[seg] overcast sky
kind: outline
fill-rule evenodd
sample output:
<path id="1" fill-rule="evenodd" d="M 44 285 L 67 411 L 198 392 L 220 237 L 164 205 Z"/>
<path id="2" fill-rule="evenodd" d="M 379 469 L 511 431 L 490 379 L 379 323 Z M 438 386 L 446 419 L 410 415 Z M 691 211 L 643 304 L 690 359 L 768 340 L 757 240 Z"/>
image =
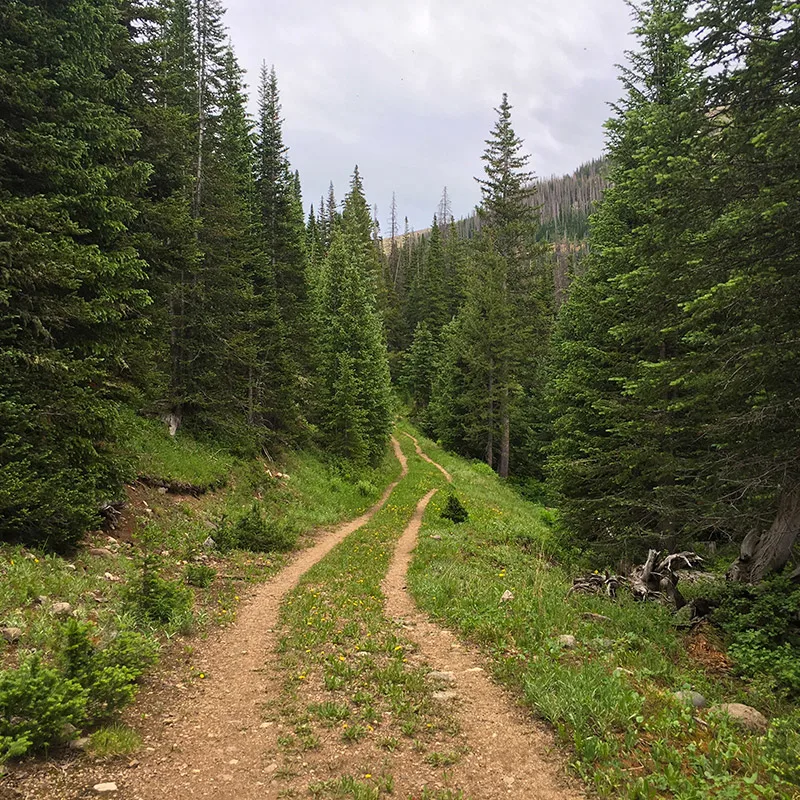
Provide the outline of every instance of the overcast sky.
<path id="1" fill-rule="evenodd" d="M 377 204 L 382 230 L 386 233 L 392 191 L 396 192 L 399 212 L 417 229 L 428 226 L 446 185 L 456 218 L 471 213 L 480 196 L 473 177 L 482 172 L 480 157 L 503 91 L 508 91 L 516 133 L 523 137 L 537 175 L 563 174 L 603 152 L 603 121 L 610 115 L 607 103 L 620 97 L 615 64 L 623 61 L 631 21 L 624 0 L 349 0 L 227 0 L 227 21 L 234 46 L 254 97 L 261 61 L 276 65 L 285 121 L 284 136 L 292 166 L 300 171 L 306 208 L 317 201 L 333 179 L 338 200 L 344 196 L 354 164 L 360 165 L 369 204 Z"/>

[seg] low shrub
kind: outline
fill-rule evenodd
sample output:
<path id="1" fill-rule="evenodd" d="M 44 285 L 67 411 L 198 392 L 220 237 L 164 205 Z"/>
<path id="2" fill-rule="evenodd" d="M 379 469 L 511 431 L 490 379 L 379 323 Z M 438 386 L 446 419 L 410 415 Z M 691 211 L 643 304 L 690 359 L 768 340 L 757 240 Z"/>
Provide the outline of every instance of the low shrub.
<path id="1" fill-rule="evenodd" d="M 156 660 L 156 648 L 153 642 L 142 635 L 131 632 L 120 633 L 106 649 L 99 649 L 92 641 L 93 628 L 89 625 L 70 618 L 65 627 L 65 644 L 62 656 L 66 678 L 76 681 L 86 692 L 86 721 L 91 724 L 107 720 L 117 711 L 130 703 L 135 695 L 135 682 L 145 669 Z"/>
<path id="2" fill-rule="evenodd" d="M 445 506 L 441 513 L 441 517 L 449 520 L 457 524 L 465 522 L 469 517 L 469 513 L 455 494 L 450 492 L 447 497 Z"/>
<path id="3" fill-rule="evenodd" d="M 66 677 L 56 669 L 43 665 L 39 654 L 33 654 L 23 660 L 18 668 L 0 672 L 0 763 L 10 758 L 22 756 L 30 750 L 46 748 L 69 737 L 68 731 L 81 726 L 86 719 L 88 693 L 77 680 Z"/>
<path id="4" fill-rule="evenodd" d="M 258 502 L 254 502 L 246 512 L 234 521 L 223 520 L 214 539 L 222 551 L 235 548 L 257 552 L 285 552 L 293 549 L 297 541 L 297 531 L 288 520 L 270 518 L 266 516 Z"/>
<path id="5" fill-rule="evenodd" d="M 205 564 L 189 564 L 186 568 L 186 581 L 189 585 L 204 589 L 210 587 L 216 577 L 217 573 L 215 569 Z"/>
<path id="6" fill-rule="evenodd" d="M 729 636 L 728 652 L 741 674 L 746 676 L 767 675 L 774 679 L 778 687 L 791 696 L 800 698 L 800 586 L 790 581 L 787 574 L 770 578 L 755 586 L 733 583 L 718 584 L 714 591 L 720 605 L 711 619 Z"/>
<path id="7" fill-rule="evenodd" d="M 191 621 L 191 610 L 193 598 L 191 590 L 177 581 L 164 578 L 160 573 L 157 559 L 151 555 L 147 555 L 142 560 L 139 579 L 131 582 L 128 588 L 128 600 L 142 617 L 153 622 L 164 623 L 180 627 L 186 626 Z"/>

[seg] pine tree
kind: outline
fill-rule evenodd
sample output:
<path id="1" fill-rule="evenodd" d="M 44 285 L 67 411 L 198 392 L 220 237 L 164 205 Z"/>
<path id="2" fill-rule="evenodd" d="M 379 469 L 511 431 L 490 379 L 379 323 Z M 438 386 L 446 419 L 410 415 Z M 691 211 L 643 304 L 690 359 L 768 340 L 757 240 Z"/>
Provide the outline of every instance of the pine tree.
<path id="1" fill-rule="evenodd" d="M 375 279 L 377 258 L 371 238 L 371 222 L 359 173 L 356 168 L 345 203 L 341 224 L 334 229 L 333 239 L 322 270 L 317 305 L 318 354 L 317 359 L 317 419 L 324 445 L 332 452 L 356 462 L 376 462 L 384 452 L 391 425 L 389 370 L 376 294 Z"/>
<path id="2" fill-rule="evenodd" d="M 796 2 L 711 3 L 704 0 L 695 8 L 696 51 L 708 76 L 708 118 L 714 121 L 712 140 L 716 156 L 711 162 L 710 224 L 696 243 L 696 257 L 692 264 L 693 297 L 686 305 L 686 319 L 680 330 L 691 351 L 682 369 L 683 389 L 694 401 L 691 413 L 703 422 L 700 490 L 715 501 L 708 522 L 743 537 L 740 557 L 730 573 L 740 580 L 757 582 L 789 561 L 800 530 L 800 458 L 797 402 L 800 392 L 797 308 L 800 301 L 800 230 L 796 205 L 800 190 L 800 95 L 797 78 L 797 45 L 800 27 Z"/>
<path id="3" fill-rule="evenodd" d="M 483 458 L 505 478 L 511 467 L 511 421 L 525 420 L 530 405 L 536 403 L 543 390 L 543 364 L 549 332 L 552 302 L 552 279 L 548 274 L 542 247 L 536 243 L 537 215 L 529 199 L 535 190 L 532 173 L 525 170 L 529 158 L 521 152 L 522 142 L 511 126 L 511 107 L 504 93 L 484 156 L 486 178 L 478 179 L 482 193 L 482 204 L 478 211 L 482 229 L 470 255 L 460 330 L 466 361 L 471 371 L 469 396 L 471 405 L 466 437 L 475 444 L 476 437 L 482 441 Z"/>
<path id="4" fill-rule="evenodd" d="M 299 179 L 291 173 L 283 141 L 280 99 L 274 67 L 268 70 L 265 63 L 262 67 L 259 94 L 259 117 L 256 144 L 256 184 L 258 193 L 262 248 L 273 270 L 277 300 L 284 324 L 287 355 L 294 371 L 299 375 L 307 370 L 309 305 L 308 284 L 306 273 L 305 224 L 302 203 L 299 193 Z"/>
<path id="5" fill-rule="evenodd" d="M 683 305 L 695 290 L 688 266 L 695 259 L 692 242 L 708 225 L 710 203 L 708 121 L 698 83 L 689 67 L 690 51 L 686 39 L 686 3 L 681 0 L 654 0 L 641 8 L 636 31 L 642 43 L 623 76 L 628 92 L 610 125 L 611 186 L 593 219 L 587 271 L 576 282 L 560 317 L 553 374 L 553 400 L 556 416 L 550 465 L 562 495 L 565 518 L 580 540 L 635 555 L 650 546 L 676 546 L 702 518 L 704 501 L 696 492 L 698 448 L 697 408 L 693 411 L 681 383 L 687 348 L 679 333 L 684 318 Z"/>
<path id="6" fill-rule="evenodd" d="M 128 228 L 134 217 L 133 200 L 146 180 L 150 168 L 134 158 L 138 139 L 123 101 L 131 79 L 112 60 L 126 45 L 128 35 L 115 2 L 104 0 L 90 3 L 75 0 L 54 4 L 4 3 L 0 8 L 4 44 L 0 51 L 0 84 L 15 89 L 2 92 L 0 123 L 0 253 L 4 267 L 0 271 L 0 538 L 19 537 L 42 545 L 61 546 L 74 542 L 96 518 L 98 506 L 118 493 L 121 470 L 113 454 L 114 414 L 110 401 L 123 366 L 120 360 L 148 297 L 141 288 L 144 265 L 131 245 Z"/>

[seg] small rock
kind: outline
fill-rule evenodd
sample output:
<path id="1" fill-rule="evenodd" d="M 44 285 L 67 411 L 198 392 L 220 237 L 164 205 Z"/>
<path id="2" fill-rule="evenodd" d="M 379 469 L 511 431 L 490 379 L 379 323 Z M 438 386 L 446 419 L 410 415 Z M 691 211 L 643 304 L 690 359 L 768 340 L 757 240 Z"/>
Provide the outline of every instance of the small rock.
<path id="1" fill-rule="evenodd" d="M 757 710 L 749 706 L 738 703 L 730 703 L 713 706 L 710 710 L 711 713 L 717 712 L 727 714 L 735 723 L 748 730 L 758 733 L 764 733 L 768 726 L 768 720 Z"/>
<path id="2" fill-rule="evenodd" d="M 70 749 L 82 751 L 88 747 L 90 741 L 89 737 L 80 737 L 69 742 L 68 746 Z"/>
<path id="3" fill-rule="evenodd" d="M 707 702 L 704 696 L 698 692 L 690 690 L 680 690 L 673 693 L 675 698 L 679 701 L 685 703 L 690 704 L 696 708 L 702 708 L 706 706 Z"/>
<path id="4" fill-rule="evenodd" d="M 435 534 L 434 534 L 429 537 L 433 540 L 440 540 L 442 539 L 441 535 Z"/>
<path id="5" fill-rule="evenodd" d="M 278 764 L 274 762 L 272 763 L 266 767 L 266 772 L 270 773 L 275 772 L 278 768 Z"/>
<path id="6" fill-rule="evenodd" d="M 53 615 L 60 616 L 65 616 L 70 614 L 72 610 L 71 604 L 67 602 L 59 602 L 53 604 L 50 610 Z"/>
<path id="7" fill-rule="evenodd" d="M 501 597 L 500 600 L 501 603 L 509 602 L 515 598 L 515 595 L 510 590 L 506 590 Z"/>
<path id="8" fill-rule="evenodd" d="M 32 605 L 45 605 L 49 601 L 49 597 L 44 595 L 40 595 L 32 601 Z"/>
<path id="9" fill-rule="evenodd" d="M 9 643 L 13 643 L 19 640 L 23 633 L 22 629 L 15 627 L 5 627 L 0 629 L 0 637 Z"/>
<path id="10" fill-rule="evenodd" d="M 107 541 L 111 544 L 117 544 L 118 540 L 112 536 L 108 535 L 106 537 Z"/>
<path id="11" fill-rule="evenodd" d="M 429 680 L 435 682 L 442 682 L 451 684 L 455 683 L 455 677 L 453 672 L 437 671 L 432 671 L 425 676 Z"/>
<path id="12" fill-rule="evenodd" d="M 473 673 L 484 672 L 484 669 L 480 667 L 472 667 L 474 668 L 469 668 L 463 671 L 466 673 Z"/>
<path id="13" fill-rule="evenodd" d="M 117 792 L 118 788 L 115 782 L 105 782 L 96 784 L 93 788 L 96 793 L 101 794 L 105 794 Z"/>
<path id="14" fill-rule="evenodd" d="M 216 543 L 214 539 L 209 535 L 204 541 L 202 545 L 203 548 L 209 550 L 216 548 Z"/>
<path id="15" fill-rule="evenodd" d="M 557 641 L 563 648 L 568 649 L 574 649 L 577 645 L 577 641 L 575 636 L 568 634 L 564 634 L 557 637 Z"/>
<path id="16" fill-rule="evenodd" d="M 127 764 L 128 768 L 135 768 L 139 766 L 140 764 L 139 760 L 133 759 Z"/>
<path id="17" fill-rule="evenodd" d="M 109 572 L 105 572 L 107 573 L 104 573 L 104 578 L 109 581 L 114 582 L 120 582 L 121 578 Z"/>
<path id="18" fill-rule="evenodd" d="M 601 614 L 590 612 L 585 612 L 581 614 L 582 618 L 589 621 L 598 622 L 610 622 L 611 618 Z"/>
<path id="19" fill-rule="evenodd" d="M 64 565 L 66 569 L 73 571 L 76 571 L 77 567 L 73 564 L 68 563 Z"/>
<path id="20" fill-rule="evenodd" d="M 458 693 L 454 691 L 450 690 L 444 690 L 442 691 L 437 691 L 432 694 L 433 699 L 440 701 L 450 701 L 455 699 L 458 697 Z"/>
<path id="21" fill-rule="evenodd" d="M 621 675 L 634 675 L 633 671 L 620 667 L 615 667 L 613 674 L 618 677 Z"/>
<path id="22" fill-rule="evenodd" d="M 91 548 L 88 550 L 89 554 L 96 557 L 109 558 L 113 558 L 113 552 L 107 548 L 103 547 L 97 547 L 95 548 Z"/>
<path id="23" fill-rule="evenodd" d="M 508 787 L 510 787 L 514 784 L 515 780 L 516 779 L 512 776 L 504 776 L 503 779 L 504 784 Z"/>
<path id="24" fill-rule="evenodd" d="M 158 493 L 163 495 L 167 494 L 168 490 L 167 487 L 161 487 L 157 488 Z"/>

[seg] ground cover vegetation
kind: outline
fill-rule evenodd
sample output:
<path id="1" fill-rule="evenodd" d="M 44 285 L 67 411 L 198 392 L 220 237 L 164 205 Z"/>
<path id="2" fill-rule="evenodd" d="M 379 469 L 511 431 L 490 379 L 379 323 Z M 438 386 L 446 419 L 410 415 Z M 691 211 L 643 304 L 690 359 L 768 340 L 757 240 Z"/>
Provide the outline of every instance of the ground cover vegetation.
<path id="1" fill-rule="evenodd" d="M 224 479 L 225 488 L 200 495 L 174 494 L 138 482 L 131 487 L 128 502 L 107 533 L 99 532 L 67 557 L 21 544 L 0 544 L 0 761 L 38 750 L 51 750 L 75 741 L 97 755 L 119 755 L 136 748 L 136 733 L 117 723 L 118 714 L 133 698 L 144 671 L 155 663 L 161 650 L 178 634 L 202 635 L 212 625 L 230 625 L 249 582 L 266 580 L 286 563 L 286 551 L 302 544 L 301 534 L 360 513 L 377 499 L 383 486 L 397 473 L 397 463 L 388 456 L 377 469 L 358 471 L 359 479 L 308 451 L 288 456 L 281 478 L 271 477 L 264 462 L 239 459 L 181 433 L 172 438 L 161 423 L 138 420 L 131 440 L 141 455 L 136 469 L 152 477 L 169 476 L 197 486 L 210 477 L 216 486 Z"/>
<path id="2" fill-rule="evenodd" d="M 707 626 L 692 631 L 678 628 L 671 610 L 654 604 L 639 603 L 622 594 L 616 602 L 604 596 L 569 595 L 571 575 L 565 564 L 565 545 L 553 510 L 523 499 L 488 468 L 454 458 L 423 439 L 424 450 L 453 474 L 454 488 L 470 515 L 459 524 L 444 517 L 448 497 L 441 493 L 432 500 L 409 573 L 409 586 L 419 605 L 487 650 L 494 675 L 513 689 L 533 712 L 553 725 L 562 744 L 572 752 L 571 765 L 599 796 L 640 798 L 675 797 L 784 798 L 798 795 L 799 713 L 769 678 L 769 670 L 756 670 L 757 680 L 740 681 L 720 651 L 722 639 Z M 723 715 L 695 707 L 674 695 L 679 691 L 702 693 L 709 705 L 737 702 L 757 707 L 773 719 L 767 732 L 744 732 Z M 722 628 L 746 620 L 734 607 Z M 750 617 L 742 627 L 750 634 L 764 622 Z M 698 657 L 705 647 L 722 660 Z"/>
<path id="3" fill-rule="evenodd" d="M 227 39 L 220 0 L 67 0 L 56 4 L 11 0 L 0 4 L 0 547 L 0 759 L 47 747 L 91 728 L 97 751 L 135 748 L 134 737 L 113 723 L 164 638 L 231 617 L 237 598 L 230 576 L 262 579 L 278 569 L 303 532 L 356 513 L 375 500 L 396 469 L 386 449 L 393 418 L 392 380 L 418 427 L 448 450 L 486 466 L 453 461 L 455 494 L 438 496 L 426 519 L 444 538 L 423 541 L 413 580 L 419 602 L 492 650 L 498 670 L 576 751 L 576 769 L 602 793 L 628 792 L 631 797 L 785 796 L 798 781 L 795 704 L 800 693 L 800 570 L 796 569 L 800 510 L 798 307 L 799 84 L 797 77 L 798 6 L 790 0 L 643 0 L 633 5 L 636 45 L 621 73 L 623 93 L 608 124 L 607 156 L 558 181 L 536 181 L 503 94 L 484 154 L 480 206 L 470 219 L 455 221 L 446 189 L 428 231 L 415 235 L 392 202 L 389 237 L 382 241 L 357 167 L 342 204 L 331 190 L 305 218 L 300 183 L 284 144 L 277 74 L 265 65 L 258 79 L 258 114 L 250 119 L 241 69 Z M 703 677 L 665 608 L 564 597 L 570 570 L 614 568 L 640 560 L 649 550 L 702 549 L 709 570 L 690 592 L 705 595 L 729 672 Z M 764 736 L 748 736 L 672 701 L 670 691 L 690 686 L 715 699 L 747 699 L 774 719 Z M 376 569 L 367 582 L 373 588 L 392 536 L 376 521 Z M 511 574 L 520 588 L 501 606 L 496 596 Z M 321 794 L 363 791 L 355 785 L 318 787 Z M 575 634 L 579 647 L 565 650 L 552 637 Z M 548 506 L 527 505 L 509 487 Z"/>
<path id="4" fill-rule="evenodd" d="M 458 727 L 447 704 L 435 700 L 436 684 L 425 678 L 429 670 L 415 656 L 416 647 L 405 636 L 397 621 L 386 618 L 381 585 L 397 541 L 421 497 L 433 487 L 445 484 L 440 472 L 414 454 L 408 438 L 400 437 L 408 458 L 409 472 L 390 497 L 385 507 L 304 575 L 298 586 L 286 597 L 281 614 L 280 666 L 286 679 L 280 708 L 268 712 L 284 721 L 292 732 L 283 738 L 284 776 L 289 779 L 307 771 L 322 738 L 331 737 L 348 744 L 362 743 L 358 758 L 363 767 L 358 773 L 335 781 L 320 781 L 308 787 L 314 797 L 382 797 L 391 794 L 395 776 L 386 762 L 388 753 L 411 751 L 420 762 L 444 770 L 460 759 L 462 743 L 457 737 Z M 348 780 L 357 788 L 343 786 Z"/>

